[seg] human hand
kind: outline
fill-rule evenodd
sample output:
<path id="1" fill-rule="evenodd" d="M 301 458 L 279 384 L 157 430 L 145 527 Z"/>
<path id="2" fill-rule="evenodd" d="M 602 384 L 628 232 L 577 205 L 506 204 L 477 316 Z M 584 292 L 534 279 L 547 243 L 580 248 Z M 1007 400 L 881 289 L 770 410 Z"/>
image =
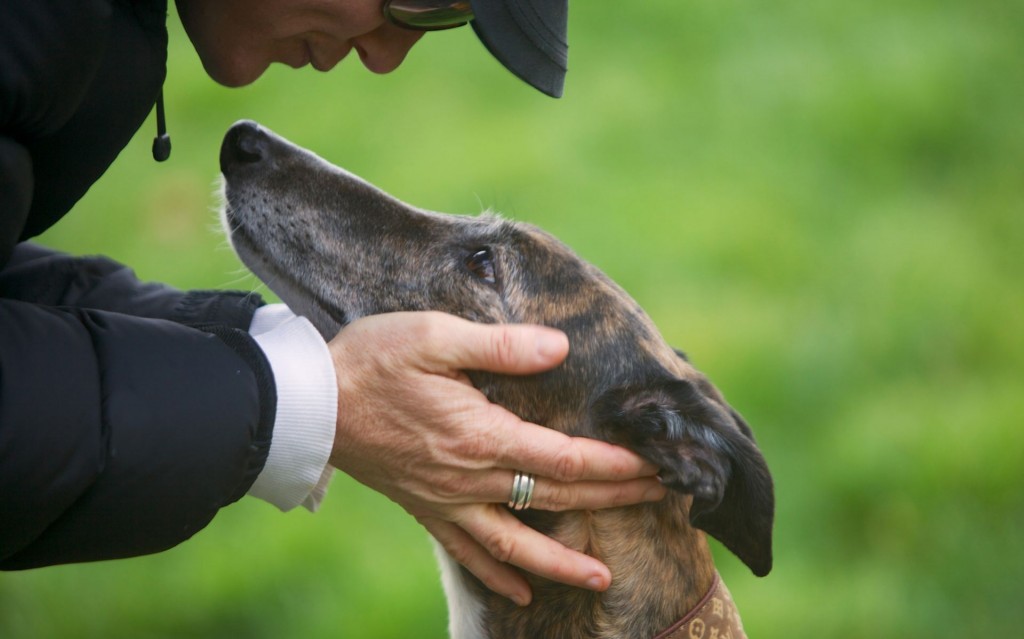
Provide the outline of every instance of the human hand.
<path id="1" fill-rule="evenodd" d="M 532 507 L 547 510 L 596 509 L 660 499 L 666 491 L 654 476 L 658 470 L 627 450 L 600 441 L 572 437 L 525 421 L 486 400 L 461 370 L 485 370 L 498 373 L 529 374 L 553 368 L 565 358 L 569 345 L 563 332 L 536 326 L 479 324 L 441 313 L 419 312 L 369 316 L 349 324 L 329 344 L 338 377 L 338 422 L 331 464 L 398 503 L 425 527 L 453 558 L 479 578 L 487 587 L 525 606 L 533 596 L 525 579 L 513 566 L 561 583 L 602 591 L 611 584 L 609 569 L 596 559 L 570 549 L 522 524 L 506 508 L 515 470 L 532 473 L 537 477 Z"/>

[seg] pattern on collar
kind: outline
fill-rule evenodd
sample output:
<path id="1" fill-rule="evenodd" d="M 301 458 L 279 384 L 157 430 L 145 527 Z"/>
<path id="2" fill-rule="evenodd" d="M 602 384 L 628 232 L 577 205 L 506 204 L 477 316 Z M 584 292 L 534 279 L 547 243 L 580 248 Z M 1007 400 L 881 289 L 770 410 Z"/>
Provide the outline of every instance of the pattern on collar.
<path id="1" fill-rule="evenodd" d="M 709 591 L 693 610 L 677 622 L 659 634 L 653 639 L 746 639 L 738 611 L 730 593 L 721 578 L 716 571 L 712 586 Z"/>

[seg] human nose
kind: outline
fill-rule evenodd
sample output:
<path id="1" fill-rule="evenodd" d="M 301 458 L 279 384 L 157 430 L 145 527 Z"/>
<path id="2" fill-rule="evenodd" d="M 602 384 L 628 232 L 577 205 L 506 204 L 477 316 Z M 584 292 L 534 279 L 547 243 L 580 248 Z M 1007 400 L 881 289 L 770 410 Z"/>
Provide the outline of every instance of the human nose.
<path id="1" fill-rule="evenodd" d="M 352 40 L 353 45 L 365 67 L 372 72 L 381 74 L 388 73 L 396 69 L 404 60 L 412 46 L 423 36 L 423 32 L 403 29 L 390 24 L 383 24 L 378 28 Z"/>

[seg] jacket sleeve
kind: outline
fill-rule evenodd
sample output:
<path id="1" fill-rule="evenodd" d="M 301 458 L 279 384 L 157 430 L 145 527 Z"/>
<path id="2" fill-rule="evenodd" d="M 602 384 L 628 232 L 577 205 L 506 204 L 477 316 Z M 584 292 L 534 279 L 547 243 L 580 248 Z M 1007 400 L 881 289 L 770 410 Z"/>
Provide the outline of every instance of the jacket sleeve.
<path id="1" fill-rule="evenodd" d="M 7 137 L 0 130 L 0 266 L 7 261 L 12 245 L 24 226 L 29 212 L 32 195 L 32 162 L 27 150 L 19 143 Z"/>
<path id="2" fill-rule="evenodd" d="M 140 317 L 166 319 L 185 324 L 216 324 L 247 331 L 255 311 L 264 302 L 258 294 L 235 291 L 181 291 L 163 284 L 139 282 L 131 268 L 104 257 L 75 257 L 26 242 L 16 245 L 10 260 L 0 272 L 0 297 L 53 306 L 70 306 L 104 310 Z"/>
<path id="3" fill-rule="evenodd" d="M 22 244 L 0 276 L 0 568 L 11 569 L 132 556 L 160 551 L 183 541 L 205 526 L 220 508 L 243 496 L 264 466 L 271 439 L 276 400 L 273 377 L 265 356 L 245 330 L 259 301 L 239 294 L 185 293 L 159 285 L 139 283 L 126 268 L 101 258 L 77 259 Z M 203 331 L 181 322 L 204 323 Z"/>

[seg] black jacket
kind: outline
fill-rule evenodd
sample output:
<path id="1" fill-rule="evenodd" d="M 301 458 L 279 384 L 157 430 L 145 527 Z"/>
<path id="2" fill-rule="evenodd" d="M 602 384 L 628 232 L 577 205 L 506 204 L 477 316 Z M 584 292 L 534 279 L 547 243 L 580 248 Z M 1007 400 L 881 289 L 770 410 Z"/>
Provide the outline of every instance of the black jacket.
<path id="1" fill-rule="evenodd" d="M 104 172 L 150 112 L 164 79 L 167 45 L 165 0 L 3 0 L 0 4 L 0 568 L 9 569 L 130 556 L 163 550 L 185 540 L 207 524 L 220 508 L 244 495 L 266 462 L 276 402 L 270 365 L 246 331 L 260 298 L 231 292 L 183 292 L 161 285 L 140 283 L 128 268 L 102 258 L 74 258 L 24 242 L 57 222 Z"/>

